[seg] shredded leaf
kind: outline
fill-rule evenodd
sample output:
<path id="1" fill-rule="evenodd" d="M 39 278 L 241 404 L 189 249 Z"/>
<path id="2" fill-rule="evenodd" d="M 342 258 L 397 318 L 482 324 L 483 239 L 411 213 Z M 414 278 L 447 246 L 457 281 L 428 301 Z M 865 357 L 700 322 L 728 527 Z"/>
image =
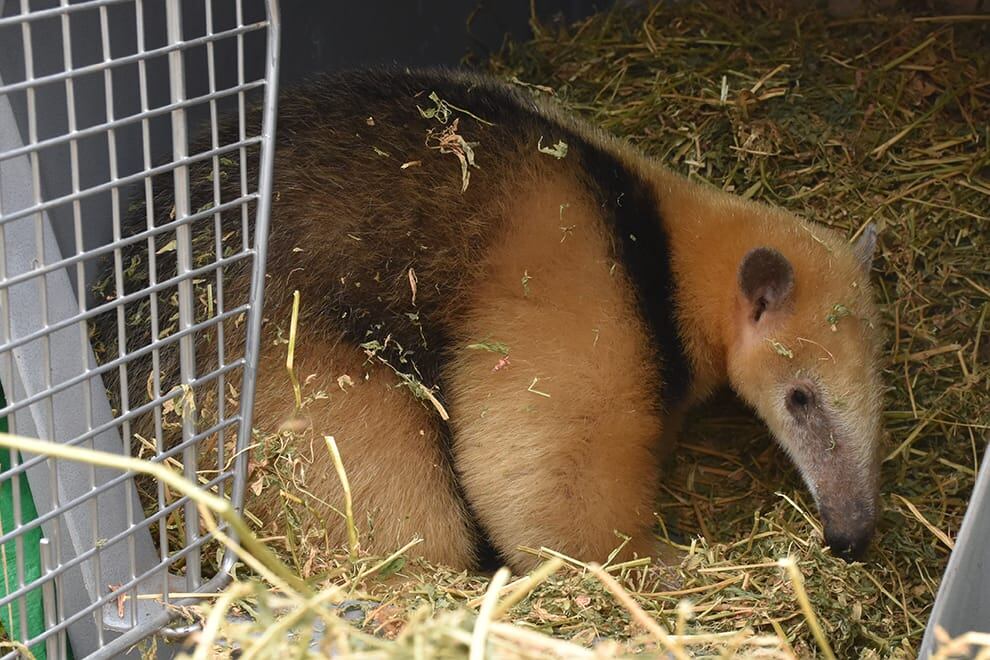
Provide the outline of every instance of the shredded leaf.
<path id="1" fill-rule="evenodd" d="M 794 357 L 793 351 L 782 343 L 775 339 L 767 338 L 767 341 L 770 345 L 773 351 L 777 354 L 792 360 Z"/>
<path id="2" fill-rule="evenodd" d="M 830 327 L 833 332 L 837 332 L 837 323 L 843 318 L 851 315 L 852 313 L 850 309 L 841 303 L 835 303 L 826 318 L 826 322 Z"/>
<path id="3" fill-rule="evenodd" d="M 493 352 L 506 357 L 509 353 L 509 348 L 505 343 L 496 341 L 486 340 L 470 344 L 469 344 L 464 348 L 471 350 L 479 350 Z"/>
<path id="4" fill-rule="evenodd" d="M 416 106 L 423 118 L 430 119 L 435 119 L 442 124 L 446 124 L 450 119 L 454 111 L 458 112 L 488 126 L 493 126 L 494 124 L 486 120 L 463 108 L 454 105 L 440 98 L 436 92 L 431 92 L 428 97 L 434 104 L 434 107 L 424 109 Z"/>
<path id="5" fill-rule="evenodd" d="M 469 167 L 479 168 L 475 162 L 474 149 L 479 143 L 468 142 L 462 135 L 458 134 L 459 118 L 454 120 L 452 124 L 438 134 L 432 130 L 428 131 L 426 144 L 429 148 L 438 150 L 442 154 L 453 154 L 458 160 L 461 166 L 462 185 L 461 192 L 466 192 L 470 181 L 470 174 Z"/>
<path id="6" fill-rule="evenodd" d="M 564 141 L 559 140 L 552 146 L 542 146 L 543 135 L 538 139 L 538 150 L 542 153 L 552 156 L 557 159 L 563 159 L 568 154 L 568 146 Z"/>

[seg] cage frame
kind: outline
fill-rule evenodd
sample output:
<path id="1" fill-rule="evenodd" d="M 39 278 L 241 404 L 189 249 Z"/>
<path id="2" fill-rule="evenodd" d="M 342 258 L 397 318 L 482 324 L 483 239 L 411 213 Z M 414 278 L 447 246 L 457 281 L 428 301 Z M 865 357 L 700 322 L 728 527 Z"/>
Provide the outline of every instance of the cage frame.
<path id="1" fill-rule="evenodd" d="M 93 313 L 83 300 L 85 259 L 119 250 L 128 238 L 121 236 L 120 192 L 163 171 L 173 172 L 175 193 L 180 327 L 177 339 L 182 357 L 182 384 L 196 382 L 193 333 L 212 320 L 197 323 L 191 314 L 192 279 L 198 272 L 190 260 L 192 218 L 202 214 L 188 205 L 188 166 L 203 153 L 190 156 L 187 108 L 207 103 L 215 114 L 216 100 L 236 94 L 240 108 L 240 132 L 243 137 L 246 93 L 263 86 L 261 128 L 254 143 L 258 145 L 257 193 L 232 205 L 245 209 L 254 200 L 252 245 L 235 256 L 253 260 L 249 298 L 245 306 L 245 352 L 236 367 L 242 375 L 235 455 L 232 460 L 231 502 L 239 512 L 243 506 L 260 340 L 272 190 L 281 26 L 278 0 L 263 0 L 265 21 L 244 25 L 244 0 L 235 0 L 238 27 L 213 34 L 210 20 L 204 36 L 183 40 L 182 0 L 59 0 L 55 7 L 31 11 L 29 0 L 19 0 L 20 12 L 8 17 L 4 12 L 15 0 L 0 0 L 0 28 L 21 26 L 25 80 L 6 84 L 0 71 L 0 273 L 0 377 L 10 398 L 0 414 L 13 421 L 16 433 L 62 441 L 65 429 L 86 421 L 83 434 L 68 434 L 74 444 L 89 441 L 94 448 L 130 453 L 117 432 L 138 409 L 113 415 L 98 375 L 119 365 L 96 365 L 90 348 L 67 335 Z M 65 657 L 69 641 L 76 657 L 118 657 L 147 636 L 160 632 L 166 636 L 187 634 L 190 628 L 166 628 L 174 617 L 170 591 L 219 591 L 228 581 L 237 557 L 226 548 L 215 576 L 202 582 L 198 568 L 199 536 L 176 553 L 154 549 L 131 476 L 33 456 L 22 461 L 11 451 L 11 467 L 1 477 L 12 482 L 15 529 L 0 535 L 0 546 L 14 540 L 19 583 L 0 605 L 18 607 L 21 627 L 11 635 L 33 645 L 43 643 L 50 657 Z M 55 237 L 49 210 L 108 190 L 114 195 L 113 241 L 98 248 L 84 249 L 80 231 L 77 254 L 64 258 Z M 113 141 L 115 128 L 163 115 L 171 119 L 173 151 L 168 165 L 151 167 L 147 135 L 141 152 L 146 163 L 140 173 L 117 177 Z M 117 4 L 135 6 L 137 32 L 142 31 L 142 6 L 156 1 L 165 5 L 167 46 L 113 58 L 106 9 Z M 61 22 L 65 71 L 34 77 L 30 22 L 57 18 Z M 72 66 L 70 14 L 98 11 L 104 60 L 77 68 Z M 39 140 L 35 91 L 43 85 L 64 83 L 69 125 L 64 135 Z M 76 79 L 104 73 L 107 122 L 77 129 L 72 91 Z M 48 200 L 42 192 L 38 161 L 42 148 L 70 146 L 72 194 Z M 108 135 L 111 165 L 110 181 L 80 190 L 79 141 L 91 135 Z M 142 112 L 120 118 L 114 115 L 112 68 L 135 63 L 141 68 Z M 217 90 L 212 68 L 215 63 L 211 43 L 225 37 L 238 40 L 238 85 Z M 206 45 L 211 70 L 210 93 L 187 99 L 183 56 L 193 48 Z M 162 56 L 169 58 L 169 104 L 150 109 L 144 62 Z M 245 82 L 243 35 L 251 30 L 265 30 L 264 74 L 260 81 Z M 40 544 L 42 573 L 38 581 L 24 582 L 23 534 L 39 526 L 46 532 Z M 25 596 L 41 588 L 46 629 L 42 635 L 26 640 Z M 183 431 L 186 476 L 195 478 L 195 455 L 204 432 L 189 423 Z M 61 381 L 52 375 L 65 351 L 82 351 L 82 372 Z M 38 519 L 26 524 L 22 521 L 19 481 L 26 478 L 38 505 Z M 21 136 L 8 95 L 23 91 L 27 100 L 28 136 Z M 94 539 L 122 516 L 125 526 L 103 544 L 82 542 L 89 531 Z M 198 530 L 198 510 L 184 497 L 185 530 Z M 178 578 L 167 571 L 178 555 L 187 558 L 186 577 Z M 164 594 L 164 603 L 134 597 L 142 592 Z M 246 146 L 242 139 L 232 147 L 242 151 L 241 170 L 246 169 Z M 219 256 L 207 269 L 212 274 L 229 262 Z M 40 281 L 40 296 L 32 300 L 32 280 Z M 74 208 L 76 227 L 81 227 L 81 213 Z M 77 270 L 75 287 L 70 280 L 71 269 Z M 212 0 L 202 0 L 208 16 Z M 216 148 L 205 157 L 217 158 Z"/>

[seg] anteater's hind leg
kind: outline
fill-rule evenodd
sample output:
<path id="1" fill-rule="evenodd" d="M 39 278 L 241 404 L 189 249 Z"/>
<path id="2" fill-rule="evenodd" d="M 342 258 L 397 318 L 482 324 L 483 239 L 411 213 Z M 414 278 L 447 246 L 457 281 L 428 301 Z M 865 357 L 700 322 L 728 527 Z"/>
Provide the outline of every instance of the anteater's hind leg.
<path id="1" fill-rule="evenodd" d="M 442 453 L 435 412 L 425 409 L 404 387 L 396 388 L 397 377 L 385 368 L 367 363 L 364 353 L 352 344 L 301 336 L 296 349 L 296 373 L 304 384 L 303 395 L 327 394 L 304 406 L 302 420 L 307 427 L 284 448 L 267 447 L 269 461 L 296 461 L 292 468 L 300 488 L 294 493 L 316 511 L 299 518 L 319 527 L 306 530 L 310 535 L 325 536 L 332 546 L 342 546 L 347 540 L 343 506 L 343 493 L 323 436 L 328 434 L 336 438 L 351 488 L 362 547 L 378 555 L 393 552 L 417 536 L 424 540 L 410 552 L 458 568 L 471 568 L 475 562 L 475 541 L 472 525 L 455 490 L 449 466 Z M 269 432 L 293 416 L 295 399 L 285 367 L 285 345 L 269 346 L 263 356 L 257 388 L 255 425 Z M 282 510 L 296 505 L 279 492 L 279 485 L 273 484 L 247 504 L 265 521 L 283 521 Z"/>
<path id="2" fill-rule="evenodd" d="M 498 550 L 517 570 L 531 566 L 535 558 L 517 550 L 517 545 L 546 546 L 584 560 L 603 561 L 621 542 L 615 531 L 634 537 L 624 554 L 652 555 L 653 506 L 658 480 L 656 449 L 662 425 L 656 407 L 657 382 L 647 334 L 638 319 L 633 295 L 612 259 L 595 219 L 595 207 L 581 204 L 574 196 L 550 188 L 525 203 L 505 243 L 493 251 L 489 275 L 477 287 L 472 311 L 464 317 L 460 349 L 444 373 L 454 432 L 455 464 L 472 510 Z M 508 356 L 463 346 L 486 342 L 489 348 L 508 348 Z M 561 204 L 569 203 L 561 222 Z"/>

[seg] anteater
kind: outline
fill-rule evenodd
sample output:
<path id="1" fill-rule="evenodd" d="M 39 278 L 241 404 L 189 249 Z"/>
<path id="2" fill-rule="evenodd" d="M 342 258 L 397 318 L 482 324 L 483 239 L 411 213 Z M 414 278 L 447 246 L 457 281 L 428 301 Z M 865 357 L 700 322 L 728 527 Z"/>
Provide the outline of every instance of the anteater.
<path id="1" fill-rule="evenodd" d="M 324 75 L 283 94 L 279 105 L 262 345 L 254 419 L 260 438 L 281 437 L 280 447 L 257 448 L 247 508 L 276 528 L 289 499 L 264 479 L 264 462 L 289 457 L 307 498 L 302 525 L 341 545 L 346 538 L 340 485 L 322 437 L 335 436 L 349 477 L 363 545 L 385 553 L 417 536 L 425 540 L 412 551 L 458 568 L 475 567 L 484 541 L 514 568 L 525 569 L 534 559 L 518 546 L 546 546 L 584 560 L 602 560 L 617 544 L 615 529 L 633 538 L 626 551 L 650 556 L 661 458 L 671 447 L 684 412 L 726 383 L 759 414 L 800 471 L 820 510 L 827 544 L 844 557 L 861 557 L 872 536 L 877 515 L 881 388 L 878 378 L 877 316 L 868 275 L 877 235 L 871 226 L 852 244 L 834 230 L 675 174 L 636 149 L 563 112 L 550 100 L 486 76 L 443 70 L 377 70 Z M 239 168 L 220 157 L 190 167 L 190 213 L 237 199 L 243 183 Z M 118 267 L 129 291 L 147 285 L 151 251 L 159 282 L 175 272 L 175 245 L 166 234 L 126 249 Z M 239 212 L 225 211 L 218 225 L 212 215 L 191 228 L 208 261 L 254 240 Z M 177 222 L 171 174 L 153 181 L 154 209 L 134 203 L 124 234 Z M 157 383 L 148 370 L 128 376 L 129 407 L 169 389 L 179 373 L 175 350 L 161 350 Z M 215 368 L 218 343 L 232 360 L 243 349 L 240 317 L 225 321 L 226 334 L 197 333 L 198 374 Z M 237 261 L 225 266 L 222 286 L 227 310 L 246 299 L 250 273 Z M 131 351 L 151 341 L 148 300 L 127 307 Z M 303 405 L 298 406 L 285 362 L 294 291 L 300 298 L 294 365 Z M 132 427 L 142 438 L 154 438 L 154 423 L 175 436 L 177 405 Z M 176 331 L 174 296 L 158 295 L 158 336 Z M 197 283 L 199 319 L 218 311 L 217 287 Z M 97 325 L 96 338 L 111 358 L 116 349 L 117 317 Z M 211 401 L 205 388 L 196 394 L 199 430 L 209 429 Z M 219 145 L 238 140 L 236 120 L 219 126 Z M 225 384 L 226 414 L 237 407 L 238 382 Z M 257 181 L 257 152 L 251 147 L 246 180 Z"/>

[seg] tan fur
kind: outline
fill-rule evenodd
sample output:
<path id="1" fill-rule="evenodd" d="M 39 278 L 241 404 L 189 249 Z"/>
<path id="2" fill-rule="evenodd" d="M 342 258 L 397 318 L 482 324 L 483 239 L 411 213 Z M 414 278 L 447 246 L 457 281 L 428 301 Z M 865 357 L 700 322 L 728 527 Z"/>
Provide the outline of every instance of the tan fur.
<path id="1" fill-rule="evenodd" d="M 672 248 L 681 287 L 681 317 L 688 349 L 695 363 L 696 393 L 703 397 L 715 385 L 726 381 L 760 413 L 784 448 L 796 460 L 830 528 L 839 534 L 856 533 L 875 515 L 882 387 L 878 375 L 879 336 L 876 327 L 879 323 L 868 273 L 854 256 L 849 244 L 832 230 L 807 223 L 783 211 L 733 197 L 716 190 L 686 184 L 676 176 L 657 169 L 656 174 L 665 215 L 680 219 L 670 225 Z M 770 317 L 765 330 L 755 331 L 748 322 L 749 310 L 738 292 L 736 277 L 739 263 L 748 250 L 761 246 L 773 247 L 785 255 L 794 268 L 795 287 L 787 309 Z M 822 404 L 835 423 L 831 446 L 816 454 L 792 439 L 796 429 L 782 404 L 787 384 L 811 378 L 823 388 L 826 399 Z M 826 319 L 837 303 L 849 311 L 832 326 Z M 695 267 L 698 253 L 706 254 L 705 268 Z M 781 356 L 778 346 L 789 350 L 794 357 Z"/>
<path id="2" fill-rule="evenodd" d="M 460 344 L 486 336 L 510 346 L 509 365 L 493 372 L 498 356 L 478 351 L 460 351 L 452 361 L 449 391 L 457 468 L 468 497 L 497 547 L 546 546 L 588 560 L 603 561 L 620 542 L 613 529 L 634 537 L 627 550 L 652 555 L 650 532 L 658 474 L 654 455 L 663 425 L 652 404 L 658 387 L 655 365 L 643 361 L 643 348 L 648 340 L 623 273 L 615 263 L 596 208 L 572 182 L 537 181 L 538 192 L 523 191 L 509 211 L 511 223 L 504 241 L 493 249 L 468 311 L 460 325 Z M 515 550 L 507 557 L 515 567 L 527 567 L 535 559 Z"/>
<path id="3" fill-rule="evenodd" d="M 291 439 L 293 452 L 281 459 L 295 461 L 300 484 L 311 508 L 303 517 L 304 531 L 326 537 L 333 548 L 342 546 L 347 538 L 343 508 L 344 496 L 322 434 L 334 435 L 347 473 L 363 549 L 386 555 L 417 537 L 424 540 L 413 552 L 454 567 L 466 568 L 475 564 L 475 541 L 465 510 L 452 488 L 452 477 L 439 449 L 440 442 L 428 411 L 403 390 L 396 389 L 394 376 L 387 368 L 367 363 L 365 354 L 344 341 L 326 342 L 304 331 L 297 341 L 300 358 L 295 365 L 302 379 L 314 374 L 306 390 L 329 392 L 330 396 L 307 405 Z M 285 347 L 273 345 L 262 354 L 255 413 L 259 429 L 271 434 L 293 419 L 295 405 L 285 364 Z M 278 519 L 278 512 L 295 507 L 278 488 L 264 488 L 258 496 L 251 498 L 249 508 L 267 520 Z M 345 375 L 350 379 L 341 388 L 336 379 Z"/>

